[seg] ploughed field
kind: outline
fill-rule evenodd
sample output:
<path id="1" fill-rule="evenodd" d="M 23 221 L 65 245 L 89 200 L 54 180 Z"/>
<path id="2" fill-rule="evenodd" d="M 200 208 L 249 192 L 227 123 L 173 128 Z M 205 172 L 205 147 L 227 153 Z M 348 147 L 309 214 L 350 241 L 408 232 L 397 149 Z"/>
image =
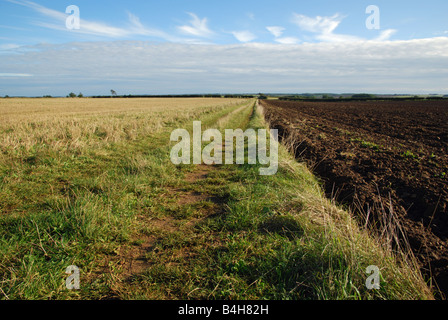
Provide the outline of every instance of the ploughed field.
<path id="1" fill-rule="evenodd" d="M 434 278 L 443 292 L 448 293 L 448 101 L 425 101 L 299 102 L 269 100 L 261 102 L 265 112 L 266 119 L 272 128 L 279 129 L 280 139 L 291 148 L 299 159 L 305 160 L 323 181 L 327 194 L 340 203 L 348 205 L 359 215 L 360 223 L 369 225 L 392 227 L 394 221 L 398 221 L 411 248 L 420 263 L 423 273 Z"/>

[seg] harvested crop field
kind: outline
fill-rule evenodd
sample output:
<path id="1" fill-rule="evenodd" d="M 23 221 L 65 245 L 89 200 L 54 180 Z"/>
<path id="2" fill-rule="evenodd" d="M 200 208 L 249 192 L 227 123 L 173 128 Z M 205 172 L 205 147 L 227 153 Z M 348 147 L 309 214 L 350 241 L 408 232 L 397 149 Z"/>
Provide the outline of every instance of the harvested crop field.
<path id="1" fill-rule="evenodd" d="M 373 225 L 381 223 L 389 227 L 394 220 L 398 221 L 402 228 L 412 250 L 418 260 L 425 275 L 433 278 L 442 292 L 448 293 L 448 101 L 393 101 L 309 102 L 268 100 L 262 102 L 266 119 L 272 128 L 277 128 L 284 143 L 291 147 L 297 158 L 305 160 L 324 183 L 327 194 L 338 202 L 349 206 L 360 218 L 360 223 Z"/>

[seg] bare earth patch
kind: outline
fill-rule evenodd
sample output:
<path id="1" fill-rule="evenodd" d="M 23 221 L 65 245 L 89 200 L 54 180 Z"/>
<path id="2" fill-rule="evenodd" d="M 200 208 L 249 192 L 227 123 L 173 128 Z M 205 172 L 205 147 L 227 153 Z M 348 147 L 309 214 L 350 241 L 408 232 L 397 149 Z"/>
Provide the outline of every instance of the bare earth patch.
<path id="1" fill-rule="evenodd" d="M 134 245 L 130 247 L 126 246 L 119 249 L 117 253 L 117 259 L 123 271 L 123 276 L 129 280 L 151 268 L 154 263 L 148 256 L 152 254 L 157 254 L 159 250 L 157 244 L 170 235 L 176 233 L 181 232 L 186 235 L 194 233 L 194 228 L 201 220 L 214 215 L 216 212 L 221 210 L 219 201 L 210 195 L 204 193 L 178 188 L 168 188 L 169 194 L 176 199 L 176 205 L 180 207 L 191 206 L 204 201 L 212 201 L 215 205 L 207 212 L 203 212 L 203 217 L 191 217 L 183 219 L 177 219 L 171 216 L 166 216 L 154 218 L 149 218 L 145 215 L 138 218 L 144 220 L 143 224 L 147 226 L 152 231 L 150 235 L 141 234 L 133 241 Z M 216 168 L 212 166 L 202 165 L 198 165 L 196 170 L 186 175 L 185 180 L 189 185 L 194 184 L 202 180 L 206 179 L 210 171 Z M 180 259 L 187 259 L 194 255 L 190 247 L 185 247 L 180 250 L 173 250 L 169 265 L 174 265 Z"/>

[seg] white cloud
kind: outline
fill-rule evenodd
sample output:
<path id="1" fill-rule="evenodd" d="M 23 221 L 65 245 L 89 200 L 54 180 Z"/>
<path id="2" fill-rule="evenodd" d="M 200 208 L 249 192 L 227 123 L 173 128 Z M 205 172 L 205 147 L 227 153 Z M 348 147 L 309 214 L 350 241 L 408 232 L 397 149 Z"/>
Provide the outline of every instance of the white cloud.
<path id="1" fill-rule="evenodd" d="M 282 37 L 282 36 L 284 32 L 285 28 L 278 26 L 269 26 L 265 28 L 275 37 L 274 41 L 281 44 L 296 44 L 300 42 L 300 40 L 298 38 L 294 37 Z"/>
<path id="2" fill-rule="evenodd" d="M 349 42 L 364 41 L 364 39 L 360 38 L 360 37 L 342 34 L 338 34 L 330 33 L 328 34 L 320 34 L 316 36 L 316 39 L 321 41 L 330 42 Z"/>
<path id="3" fill-rule="evenodd" d="M 25 28 L 13 26 L 1 25 L 0 24 L 0 28 L 5 28 L 13 30 L 24 31 L 30 31 L 30 30 Z"/>
<path id="4" fill-rule="evenodd" d="M 0 44 L 0 50 L 8 50 L 18 48 L 21 46 L 17 44 L 13 44 L 9 43 L 11 44 Z"/>
<path id="5" fill-rule="evenodd" d="M 341 22 L 343 18 L 338 13 L 330 17 L 325 17 L 317 16 L 313 18 L 300 14 L 293 13 L 293 22 L 297 25 L 303 30 L 315 33 L 327 35 L 332 34 L 337 27 L 338 27 Z"/>
<path id="6" fill-rule="evenodd" d="M 68 15 L 67 13 L 51 9 L 30 1 L 14 0 L 7 0 L 7 1 L 33 9 L 50 20 L 45 22 L 41 21 L 35 23 L 36 25 L 50 29 L 69 32 L 98 36 L 114 38 L 122 38 L 134 35 L 143 35 L 156 37 L 171 41 L 176 39 L 162 31 L 155 29 L 146 28 L 140 21 L 138 17 L 131 13 L 128 13 L 128 17 L 130 26 L 126 28 L 122 28 L 109 25 L 105 23 L 80 19 L 80 30 L 68 30 L 65 26 L 65 22 Z"/>
<path id="7" fill-rule="evenodd" d="M 393 29 L 389 29 L 382 31 L 379 36 L 374 39 L 374 40 L 379 41 L 385 41 L 389 40 L 391 36 L 397 32 L 397 30 Z"/>
<path id="8" fill-rule="evenodd" d="M 128 11 L 128 16 L 131 26 L 128 30 L 129 33 L 137 35 L 141 35 L 155 37 L 168 40 L 169 41 L 178 41 L 180 40 L 160 30 L 152 28 L 145 27 L 137 16 L 129 12 Z"/>
<path id="9" fill-rule="evenodd" d="M 200 19 L 198 16 L 193 13 L 188 13 L 192 18 L 192 20 L 190 20 L 190 25 L 179 26 L 178 29 L 183 33 L 189 35 L 200 37 L 205 37 L 205 38 L 213 36 L 214 32 L 210 30 L 207 24 L 208 24 L 207 18 Z"/>
<path id="10" fill-rule="evenodd" d="M 57 45 L 37 45 L 18 52 L 22 54 L 2 54 L 0 69 L 4 73 L 0 81 L 0 95 L 64 95 L 74 90 L 89 94 L 107 94 L 112 86 L 121 93 L 150 94 L 222 92 L 342 92 L 415 93 L 443 92 L 448 82 L 448 37 L 402 41 L 365 41 L 345 43 L 334 42 L 306 43 L 292 45 L 253 43 L 226 45 L 197 45 L 165 43 L 156 45 L 142 41 L 119 41 L 72 43 Z"/>
<path id="11" fill-rule="evenodd" d="M 344 18 L 338 14 L 328 17 L 317 16 L 315 17 L 310 17 L 303 15 L 293 13 L 293 22 L 302 30 L 315 33 L 315 39 L 320 41 L 329 42 L 345 42 L 368 41 L 368 40 L 357 36 L 335 33 L 335 31 Z M 373 39 L 373 41 L 386 41 L 390 39 L 392 35 L 398 31 L 394 29 L 388 29 L 381 32 L 380 35 Z"/>
<path id="12" fill-rule="evenodd" d="M 265 28 L 273 35 L 277 38 L 282 36 L 283 32 L 285 29 L 285 28 L 277 26 L 269 26 Z"/>
<path id="13" fill-rule="evenodd" d="M 315 38 L 320 41 L 329 42 L 347 42 L 360 41 L 364 39 L 355 36 L 333 33 L 342 21 L 344 17 L 343 17 L 338 14 L 336 14 L 330 17 L 321 17 L 323 16 L 310 17 L 300 14 L 293 13 L 293 22 L 301 29 L 305 31 L 311 32 L 316 34 Z"/>
<path id="14" fill-rule="evenodd" d="M 30 77 L 34 76 L 32 74 L 18 73 L 0 73 L 0 78 L 3 77 Z"/>
<path id="15" fill-rule="evenodd" d="M 233 31 L 232 33 L 237 40 L 241 42 L 249 42 L 256 39 L 256 36 L 252 33 L 249 31 Z"/>
<path id="16" fill-rule="evenodd" d="M 83 20 L 82 19 L 80 23 L 81 27 L 77 32 L 95 35 L 111 37 L 124 37 L 128 36 L 133 33 L 129 30 L 123 28 L 119 28 L 115 27 L 99 22 L 94 22 Z"/>
<path id="17" fill-rule="evenodd" d="M 297 44 L 301 41 L 297 38 L 293 37 L 280 37 L 275 39 L 276 42 L 282 44 Z"/>
<path id="18" fill-rule="evenodd" d="M 132 30 L 137 34 L 145 34 L 148 32 L 147 28 L 145 28 L 138 17 L 130 12 L 128 12 L 128 17 L 132 27 Z"/>

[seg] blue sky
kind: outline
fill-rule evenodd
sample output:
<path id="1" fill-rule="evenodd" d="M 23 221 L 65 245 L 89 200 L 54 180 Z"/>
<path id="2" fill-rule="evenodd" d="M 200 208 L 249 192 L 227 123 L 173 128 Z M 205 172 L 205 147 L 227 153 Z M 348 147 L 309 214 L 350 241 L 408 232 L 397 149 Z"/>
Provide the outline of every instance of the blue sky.
<path id="1" fill-rule="evenodd" d="M 155 1 L 106 1 L 100 0 L 50 1 L 0 0 L 0 95 L 66 95 L 69 91 L 82 92 L 87 95 L 106 94 L 113 88 L 120 94 L 138 94 L 258 92 L 362 92 L 385 93 L 448 93 L 448 2 L 443 0 L 413 1 L 299 1 L 295 0 L 261 1 L 246 0 L 232 1 L 177 0 Z M 71 5 L 78 6 L 80 14 L 80 30 L 71 30 L 66 27 L 66 8 Z M 375 5 L 379 10 L 379 29 L 367 29 L 366 24 L 368 5 Z"/>

